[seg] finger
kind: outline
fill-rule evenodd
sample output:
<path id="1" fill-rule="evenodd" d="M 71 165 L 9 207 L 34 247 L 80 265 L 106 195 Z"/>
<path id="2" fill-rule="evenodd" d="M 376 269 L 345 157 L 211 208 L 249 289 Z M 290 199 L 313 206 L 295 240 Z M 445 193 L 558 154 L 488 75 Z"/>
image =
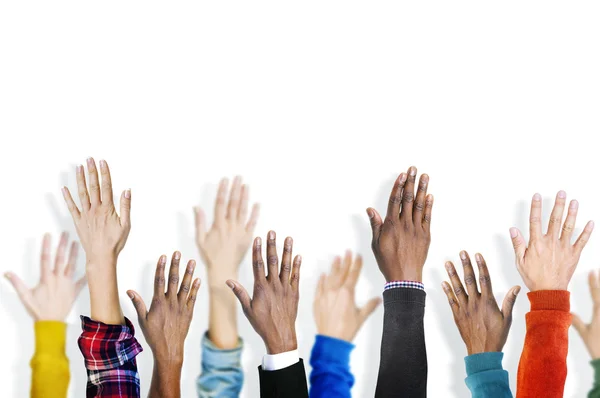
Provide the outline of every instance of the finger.
<path id="1" fill-rule="evenodd" d="M 109 206 L 114 207 L 113 197 L 112 184 L 111 176 L 109 166 L 105 160 L 100 160 L 99 163 L 100 167 L 101 181 L 101 199 L 103 203 Z"/>
<path id="2" fill-rule="evenodd" d="M 121 194 L 120 205 L 120 222 L 122 227 L 128 228 L 131 224 L 130 220 L 131 204 L 131 190 L 127 189 Z"/>
<path id="3" fill-rule="evenodd" d="M 194 211 L 196 230 L 196 238 L 197 242 L 201 245 L 204 241 L 207 231 L 206 223 L 206 219 L 204 211 L 199 207 L 194 207 Z"/>
<path id="4" fill-rule="evenodd" d="M 86 182 L 83 166 L 79 164 L 76 169 L 76 177 L 78 189 L 78 194 L 80 199 L 80 203 L 83 211 L 89 210 L 90 206 L 90 200 L 87 187 Z"/>
<path id="5" fill-rule="evenodd" d="M 315 292 L 315 298 L 317 299 L 322 296 L 325 290 L 325 286 L 326 280 L 327 277 L 325 273 L 322 273 L 319 278 L 317 288 Z"/>
<path id="6" fill-rule="evenodd" d="M 360 275 L 363 263 L 362 257 L 359 255 L 357 255 L 356 258 L 351 267 L 346 280 L 346 285 L 352 289 L 354 289 L 355 288 Z"/>
<path id="7" fill-rule="evenodd" d="M 255 282 L 259 282 L 265 280 L 265 273 L 264 264 L 262 256 L 262 242 L 260 237 L 256 237 L 254 241 L 252 256 L 253 271 Z"/>
<path id="8" fill-rule="evenodd" d="M 6 272 L 5 276 L 11 284 L 17 293 L 20 300 L 25 307 L 28 312 L 33 316 L 38 316 L 33 312 L 34 310 L 33 299 L 32 299 L 30 290 L 20 278 L 15 274 L 11 272 Z"/>
<path id="9" fill-rule="evenodd" d="M 381 228 L 383 223 L 381 217 L 377 211 L 375 209 L 371 208 L 367 208 L 366 210 L 370 221 L 370 223 L 372 230 L 372 241 L 375 242 L 377 241 L 381 232 Z"/>
<path id="10" fill-rule="evenodd" d="M 294 260 L 293 265 L 292 274 L 290 283 L 293 289 L 296 291 L 299 289 L 300 271 L 302 259 L 301 255 L 297 255 Z"/>
<path id="11" fill-rule="evenodd" d="M 413 212 L 413 223 L 416 225 L 421 225 L 423 220 L 424 210 L 425 210 L 426 200 L 429 177 L 427 174 L 422 174 L 420 177 L 415 200 Z"/>
<path id="12" fill-rule="evenodd" d="M 154 300 L 160 300 L 164 299 L 165 293 L 165 268 L 167 259 L 165 255 L 161 255 L 157 263 L 155 272 L 154 287 Z"/>
<path id="13" fill-rule="evenodd" d="M 575 313 L 571 313 L 572 317 L 571 323 L 572 325 L 583 339 L 586 334 L 587 328 L 587 324 L 576 314 Z"/>
<path id="14" fill-rule="evenodd" d="M 199 278 L 196 278 L 193 283 L 189 295 L 187 299 L 187 305 L 189 309 L 193 311 L 196 302 L 199 289 L 201 285 L 201 282 Z"/>
<path id="15" fill-rule="evenodd" d="M 584 229 L 576 241 L 574 245 L 575 249 L 580 253 L 586 245 L 590 238 L 592 232 L 594 228 L 594 223 L 593 221 L 589 221 L 586 225 Z"/>
<path id="16" fill-rule="evenodd" d="M 179 251 L 175 251 L 172 257 L 169 272 L 169 277 L 166 295 L 170 298 L 174 298 L 177 293 L 179 282 L 179 265 L 181 257 L 181 253 Z"/>
<path id="17" fill-rule="evenodd" d="M 566 199 L 566 192 L 562 190 L 557 193 L 554 206 L 550 217 L 547 235 L 557 237 L 559 236 L 560 227 L 562 223 L 562 221 Z"/>
<path id="18" fill-rule="evenodd" d="M 518 294 L 520 291 L 520 286 L 515 286 L 509 290 L 504 299 L 502 305 L 502 312 L 505 319 L 511 321 L 512 319 L 512 313 Z"/>
<path id="19" fill-rule="evenodd" d="M 69 255 L 66 266 L 64 271 L 66 276 L 70 278 L 74 275 L 75 271 L 77 258 L 78 256 L 79 246 L 77 242 L 72 242 L 69 252 Z"/>
<path id="20" fill-rule="evenodd" d="M 82 289 L 86 286 L 87 282 L 87 277 L 88 276 L 84 275 L 75 283 L 75 288 L 76 296 L 78 296 Z"/>
<path id="21" fill-rule="evenodd" d="M 241 192 L 241 176 L 236 176 L 233 181 L 228 204 L 226 218 L 229 219 L 236 219 L 238 214 Z"/>
<path id="22" fill-rule="evenodd" d="M 237 220 L 242 223 L 246 222 L 248 212 L 249 192 L 249 187 L 244 183 L 241 187 L 241 191 L 239 205 L 237 211 Z"/>
<path id="23" fill-rule="evenodd" d="M 600 309 L 600 281 L 597 275 L 596 276 L 596 271 L 592 270 L 588 275 L 588 280 L 591 297 L 595 307 Z"/>
<path id="24" fill-rule="evenodd" d="M 569 205 L 567 216 L 563 225 L 560 240 L 567 244 L 571 244 L 570 243 L 575 226 L 578 210 L 579 203 L 575 200 L 572 200 Z"/>
<path id="25" fill-rule="evenodd" d="M 66 247 L 68 243 L 68 232 L 62 232 L 59 240 L 59 244 L 57 248 L 54 264 L 54 273 L 58 275 L 59 273 L 64 271 L 65 261 Z"/>
<path id="26" fill-rule="evenodd" d="M 41 273 L 41 281 L 43 282 L 47 281 L 52 272 L 51 267 L 51 235 L 47 232 L 43 237 L 42 244 L 40 261 Z"/>
<path id="27" fill-rule="evenodd" d="M 229 182 L 227 178 L 224 178 L 220 181 L 218 189 L 215 203 L 214 218 L 214 223 L 218 225 L 222 224 L 225 219 L 226 211 L 226 198 Z"/>
<path id="28" fill-rule="evenodd" d="M 382 301 L 380 297 L 375 297 L 371 299 L 359 310 L 359 317 L 361 320 L 361 325 L 377 308 L 381 303 L 381 301 Z"/>
<path id="29" fill-rule="evenodd" d="M 402 206 L 401 210 L 400 219 L 406 222 L 412 222 L 412 216 L 415 196 L 414 189 L 417 171 L 416 167 L 410 166 L 408 170 L 406 183 L 403 190 L 402 199 Z"/>
<path id="30" fill-rule="evenodd" d="M 481 289 L 481 293 L 489 297 L 493 297 L 493 293 L 491 280 L 488 268 L 484 258 L 481 254 L 477 253 L 475 256 L 478 267 L 479 278 L 479 284 Z"/>
<path id="31" fill-rule="evenodd" d="M 400 212 L 402 200 L 402 196 L 404 185 L 406 181 L 407 176 L 405 173 L 401 173 L 395 181 L 390 195 L 386 217 L 387 219 L 394 220 L 398 220 Z"/>
<path id="32" fill-rule="evenodd" d="M 96 205 L 101 203 L 100 194 L 100 189 L 98 172 L 96 167 L 95 160 L 91 157 L 87 159 L 87 163 L 89 183 L 89 193 L 90 201 L 91 205 Z"/>
<path id="33" fill-rule="evenodd" d="M 542 207 L 541 196 L 539 193 L 535 193 L 532 199 L 530 213 L 529 225 L 530 229 L 530 239 L 539 239 L 542 235 L 541 219 L 542 213 Z"/>
<path id="34" fill-rule="evenodd" d="M 331 267 L 331 270 L 326 280 L 326 289 L 338 289 L 340 282 L 340 278 L 342 266 L 342 260 L 340 256 L 334 257 Z"/>
<path id="35" fill-rule="evenodd" d="M 282 258 L 280 275 L 279 275 L 281 283 L 289 283 L 290 273 L 291 275 L 292 263 L 293 240 L 291 237 L 287 237 L 284 242 L 283 254 Z"/>
<path id="36" fill-rule="evenodd" d="M 456 297 L 460 306 L 466 305 L 468 297 L 467 296 L 464 288 L 460 279 L 452 262 L 449 261 L 445 263 L 447 273 L 451 281 L 452 286 L 454 294 Z"/>
<path id="37" fill-rule="evenodd" d="M 526 249 L 526 244 L 524 239 L 520 231 L 517 228 L 513 227 L 509 230 L 515 254 L 517 259 L 518 264 L 524 257 Z"/>
<path id="38" fill-rule="evenodd" d="M 251 234 L 254 230 L 256 226 L 260 212 L 260 205 L 256 203 L 256 204 L 253 205 L 250 217 L 248 222 L 246 225 L 246 231 Z"/>
<path id="39" fill-rule="evenodd" d="M 80 212 L 72 197 L 70 192 L 68 188 L 64 186 L 61 190 L 63 195 L 64 200 L 71 215 L 74 221 L 78 220 L 80 216 Z"/>
<path id="40" fill-rule="evenodd" d="M 455 317 L 458 315 L 458 312 L 460 308 L 460 305 L 449 283 L 444 281 L 443 283 L 442 281 L 442 288 L 445 293 L 449 303 L 451 309 Z"/>
<path id="41" fill-rule="evenodd" d="M 423 216 L 422 224 L 426 231 L 429 231 L 431 223 L 432 208 L 434 203 L 434 199 L 433 195 L 429 194 L 426 198 L 425 203 L 425 210 Z"/>
<path id="42" fill-rule="evenodd" d="M 245 314 L 250 313 L 251 307 L 251 301 L 249 296 L 246 290 L 242 285 L 235 281 L 231 280 L 227 280 L 226 284 L 230 287 L 240 303 Z"/>
<path id="43" fill-rule="evenodd" d="M 268 234 L 267 241 L 267 261 L 268 271 L 267 280 L 271 281 L 275 279 L 279 275 L 278 264 L 278 258 L 276 244 L 276 236 L 275 232 L 271 230 Z"/>
<path id="44" fill-rule="evenodd" d="M 192 280 L 196 264 L 195 260 L 189 260 L 187 264 L 185 272 L 178 294 L 178 299 L 180 303 L 186 302 L 191 288 Z"/>
<path id="45" fill-rule="evenodd" d="M 342 262 L 341 273 L 340 275 L 339 286 L 345 284 L 352 266 L 353 260 L 353 255 L 351 251 L 347 250 L 345 253 L 344 258 Z"/>
<path id="46" fill-rule="evenodd" d="M 467 291 L 469 296 L 474 296 L 479 295 L 477 284 L 473 267 L 469 256 L 467 252 L 463 250 L 460 252 L 460 256 L 463 267 L 463 275 Z"/>
<path id="47" fill-rule="evenodd" d="M 147 314 L 148 313 L 147 308 L 143 300 L 140 295 L 136 292 L 132 290 L 128 290 L 127 293 L 130 298 L 138 316 L 138 319 L 141 324 L 145 323 Z"/>

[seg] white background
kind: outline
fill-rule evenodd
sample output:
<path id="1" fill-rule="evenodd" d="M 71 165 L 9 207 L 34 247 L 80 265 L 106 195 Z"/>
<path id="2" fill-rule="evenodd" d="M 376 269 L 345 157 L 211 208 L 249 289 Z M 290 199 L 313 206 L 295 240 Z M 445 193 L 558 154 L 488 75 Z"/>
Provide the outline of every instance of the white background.
<path id="1" fill-rule="evenodd" d="M 263 205 L 256 232 L 263 237 L 269 229 L 295 237 L 295 250 L 303 255 L 302 294 L 297 325 L 302 356 L 308 360 L 315 333 L 311 301 L 319 272 L 328 269 L 332 257 L 350 247 L 366 256 L 358 298 L 360 303 L 381 292 L 384 282 L 370 252 L 370 230 L 364 208 L 372 205 L 383 213 L 393 178 L 412 164 L 431 175 L 430 191 L 435 195 L 432 243 L 424 275 L 427 292 L 426 329 L 430 396 L 467 397 L 463 356 L 467 355 L 440 287 L 446 259 L 458 260 L 459 249 L 483 253 L 491 269 L 495 291 L 500 300 L 511 285 L 520 284 L 507 228 L 518 225 L 527 235 L 528 202 L 535 191 L 543 194 L 546 215 L 559 188 L 580 201 L 579 232 L 588 219 L 600 220 L 600 195 L 596 141 L 599 129 L 600 83 L 600 5 L 596 2 L 479 2 L 471 1 L 387 2 L 195 2 L 127 2 L 0 2 L 0 165 L 2 185 L 0 243 L 3 259 L 0 271 L 13 270 L 33 285 L 39 277 L 39 246 L 43 232 L 74 231 L 59 189 L 64 184 L 75 189 L 74 167 L 90 155 L 110 162 L 116 191 L 132 188 L 132 233 L 118 264 L 122 305 L 127 316 L 136 318 L 124 290 L 134 288 L 150 301 L 154 266 L 159 255 L 181 249 L 185 258 L 199 258 L 193 241 L 192 206 L 199 203 L 211 211 L 218 178 L 241 173 L 251 185 L 251 199 Z M 32 323 L 7 282 L 0 283 L 0 316 L 2 396 L 23 397 L 28 395 L 33 338 Z M 376 382 L 383 311 L 380 307 L 358 335 L 352 359 L 356 397 L 372 397 Z M 193 397 L 200 366 L 200 338 L 207 326 L 207 291 L 203 287 L 187 342 L 182 381 L 183 396 Z M 589 355 L 572 329 L 565 397 L 583 397 L 593 382 Z M 600 239 L 593 235 L 571 283 L 573 309 L 587 318 L 591 311 L 586 272 L 600 265 Z M 77 315 L 90 313 L 86 288 L 70 317 L 68 353 L 72 369 L 71 397 L 84 397 L 86 376 L 76 341 L 79 330 Z M 244 398 L 258 396 L 257 366 L 265 349 L 244 318 L 240 318 L 241 334 L 246 341 Z M 524 336 L 524 316 L 529 307 L 524 288 L 518 300 L 504 361 L 514 391 L 517 366 Z M 138 357 L 144 395 L 149 389 L 152 360 L 149 348 Z M 250 264 L 243 263 L 242 283 L 251 284 Z"/>

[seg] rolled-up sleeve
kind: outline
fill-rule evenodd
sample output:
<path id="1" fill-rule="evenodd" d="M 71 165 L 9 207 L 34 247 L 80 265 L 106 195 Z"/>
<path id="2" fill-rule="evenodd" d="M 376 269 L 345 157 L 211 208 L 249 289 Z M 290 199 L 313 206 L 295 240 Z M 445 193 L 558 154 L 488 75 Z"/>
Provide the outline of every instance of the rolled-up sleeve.
<path id="1" fill-rule="evenodd" d="M 199 398 L 230 397 L 239 397 L 243 384 L 244 378 L 241 363 L 241 356 L 243 349 L 243 341 L 239 339 L 237 348 L 231 349 L 220 349 L 213 344 L 205 333 L 202 339 L 202 354 L 201 373 L 197 379 L 197 393 Z"/>

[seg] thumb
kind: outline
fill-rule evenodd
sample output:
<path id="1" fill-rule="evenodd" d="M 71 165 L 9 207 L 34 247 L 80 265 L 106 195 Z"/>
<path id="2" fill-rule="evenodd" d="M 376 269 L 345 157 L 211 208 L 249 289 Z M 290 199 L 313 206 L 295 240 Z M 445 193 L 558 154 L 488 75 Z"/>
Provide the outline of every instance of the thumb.
<path id="1" fill-rule="evenodd" d="M 370 207 L 366 209 L 366 211 L 370 220 L 372 231 L 373 240 L 374 240 L 379 236 L 382 224 L 383 223 L 381 217 L 378 212 L 374 209 Z"/>
<path id="2" fill-rule="evenodd" d="M 33 306 L 31 294 L 29 289 L 21 279 L 15 274 L 11 272 L 4 273 L 6 278 L 11 284 L 17 293 L 20 300 L 30 314 L 35 317 L 35 315 L 33 312 L 34 306 Z"/>
<path id="3" fill-rule="evenodd" d="M 573 313 L 572 314 L 572 324 L 577 331 L 583 339 L 587 326 L 584 322 L 577 314 Z"/>
<path id="4" fill-rule="evenodd" d="M 381 301 L 382 301 L 380 297 L 375 297 L 371 299 L 359 310 L 360 317 L 363 321 L 360 323 L 364 323 L 367 318 L 372 314 L 381 303 Z"/>
<path id="5" fill-rule="evenodd" d="M 508 320 L 512 320 L 512 312 L 518 295 L 521 289 L 521 286 L 515 286 L 509 290 L 504 299 L 502 305 L 502 311 L 504 318 Z"/>
<path id="6" fill-rule="evenodd" d="M 121 225 L 125 227 L 126 226 L 130 226 L 130 221 L 131 199 L 131 189 L 127 189 L 121 194 L 120 205 L 120 215 Z"/>
<path id="7" fill-rule="evenodd" d="M 517 260 L 520 261 L 524 257 L 526 248 L 526 242 L 518 228 L 512 227 L 509 231 Z"/>
<path id="8" fill-rule="evenodd" d="M 136 292 L 132 290 L 127 290 L 127 294 L 130 298 L 133 304 L 138 316 L 138 320 L 139 320 L 141 324 L 146 319 L 147 313 L 147 309 L 145 304 L 143 300 L 140 295 Z"/>
<path id="9" fill-rule="evenodd" d="M 246 290 L 242 285 L 235 281 L 230 279 L 226 281 L 227 286 L 229 286 L 239 301 L 245 313 L 250 309 L 251 305 L 251 300 Z"/>

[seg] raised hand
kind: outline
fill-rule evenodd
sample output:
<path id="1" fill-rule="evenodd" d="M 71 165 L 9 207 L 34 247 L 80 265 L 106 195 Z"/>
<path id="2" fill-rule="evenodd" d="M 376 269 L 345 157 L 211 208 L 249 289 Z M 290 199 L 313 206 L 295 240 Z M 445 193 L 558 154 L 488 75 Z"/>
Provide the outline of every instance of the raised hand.
<path id="1" fill-rule="evenodd" d="M 87 282 L 85 276 L 75 282 L 74 278 L 78 249 L 78 245 L 75 241 L 70 245 L 68 258 L 65 257 L 68 244 L 68 233 L 62 232 L 54 261 L 54 265 L 52 268 L 51 249 L 51 238 L 49 234 L 44 235 L 40 262 L 41 268 L 41 277 L 38 285 L 30 289 L 18 276 L 9 271 L 5 275 L 15 289 L 26 310 L 35 321 L 64 321 L 69 313 L 78 295 Z"/>
<path id="2" fill-rule="evenodd" d="M 225 286 L 224 282 L 229 279 L 237 279 L 239 266 L 252 241 L 252 235 L 259 215 L 259 204 L 254 204 L 249 220 L 248 216 L 249 189 L 247 185 L 242 185 L 242 180 L 239 176 L 234 178 L 228 200 L 227 201 L 228 179 L 222 179 L 219 185 L 214 212 L 214 219 L 212 227 L 207 231 L 205 211 L 198 207 L 194 207 L 196 226 L 196 242 L 203 260 L 207 267 L 208 287 L 221 289 Z"/>
<path id="3" fill-rule="evenodd" d="M 334 258 L 330 275 L 322 274 L 319 281 L 314 300 L 313 309 L 318 334 L 333 337 L 351 342 L 365 321 L 373 312 L 382 301 L 379 297 L 372 298 L 361 309 L 355 304 L 355 289 L 362 267 L 362 259 L 359 255 L 353 260 L 352 253 L 348 250 L 343 260 L 339 257 Z"/>
<path id="4" fill-rule="evenodd" d="M 262 254 L 262 240 L 258 237 L 254 240 L 253 251 L 254 290 L 252 299 L 244 288 L 239 282 L 230 279 L 226 282 L 241 303 L 244 313 L 255 330 L 263 340 L 268 354 L 272 355 L 297 349 L 297 343 L 295 325 L 297 314 L 299 298 L 299 287 L 301 256 L 297 255 L 292 262 L 292 255 L 293 241 L 291 237 L 285 238 L 281 267 L 278 266 L 278 258 L 276 246 L 276 236 L 274 231 L 270 231 L 267 240 L 267 256 L 268 274 L 266 276 Z"/>
<path id="5" fill-rule="evenodd" d="M 584 342 L 593 360 L 600 358 L 600 275 L 595 271 L 591 271 L 588 277 L 590 292 L 593 303 L 593 313 L 591 323 L 587 324 L 577 315 L 573 313 L 572 323 Z"/>
<path id="6" fill-rule="evenodd" d="M 490 276 L 484 258 L 479 254 L 475 255 L 479 273 L 479 284 L 481 288 L 481 293 L 478 289 L 477 279 L 468 254 L 464 250 L 460 254 L 463 269 L 466 291 L 451 261 L 446 263 L 446 270 L 453 287 L 447 282 L 442 282 L 442 287 L 447 297 L 454 316 L 454 319 L 463 340 L 466 344 L 468 355 L 486 352 L 501 352 L 506 342 L 512 321 L 512 312 L 520 287 L 515 286 L 509 290 L 500 309 L 494 297 Z"/>
<path id="7" fill-rule="evenodd" d="M 367 213 L 370 219 L 372 230 L 372 249 L 380 269 L 387 281 L 406 280 L 422 282 L 422 270 L 427 256 L 430 243 L 430 226 L 433 201 L 433 196 L 427 193 L 429 178 L 426 173 L 420 176 L 416 197 L 414 192 L 417 169 L 412 165 L 406 173 L 401 173 L 395 182 L 390 197 L 386 216 L 384 221 L 374 208 L 367 208 Z"/>
<path id="8" fill-rule="evenodd" d="M 536 193 L 533 197 L 530 216 L 530 234 L 529 241 L 527 245 L 521 232 L 516 228 L 511 228 L 510 232 L 516 256 L 517 268 L 525 284 L 530 291 L 545 290 L 566 290 L 578 263 L 582 251 L 590 237 L 594 226 L 593 222 L 589 221 L 575 243 L 571 245 L 571 240 L 575 226 L 579 204 L 575 199 L 570 202 L 566 218 L 563 225 L 562 223 L 567 194 L 563 191 L 559 191 L 556 197 L 555 204 L 550 217 L 547 233 L 543 234 L 541 225 L 542 205 L 540 194 Z"/>
<path id="9" fill-rule="evenodd" d="M 179 265 L 181 256 L 180 252 L 175 252 L 172 256 L 166 292 L 165 291 L 165 274 L 166 256 L 161 256 L 158 261 L 154 281 L 154 294 L 149 311 L 141 296 L 131 289 L 127 292 L 133 303 L 138 316 L 140 326 L 154 357 L 154 369 L 150 393 L 150 397 L 180 397 L 180 380 L 184 354 L 184 344 L 192 319 L 197 295 L 201 281 L 197 278 L 192 282 L 193 275 L 196 265 L 194 260 L 190 260 L 187 264 L 184 276 L 179 286 Z"/>

